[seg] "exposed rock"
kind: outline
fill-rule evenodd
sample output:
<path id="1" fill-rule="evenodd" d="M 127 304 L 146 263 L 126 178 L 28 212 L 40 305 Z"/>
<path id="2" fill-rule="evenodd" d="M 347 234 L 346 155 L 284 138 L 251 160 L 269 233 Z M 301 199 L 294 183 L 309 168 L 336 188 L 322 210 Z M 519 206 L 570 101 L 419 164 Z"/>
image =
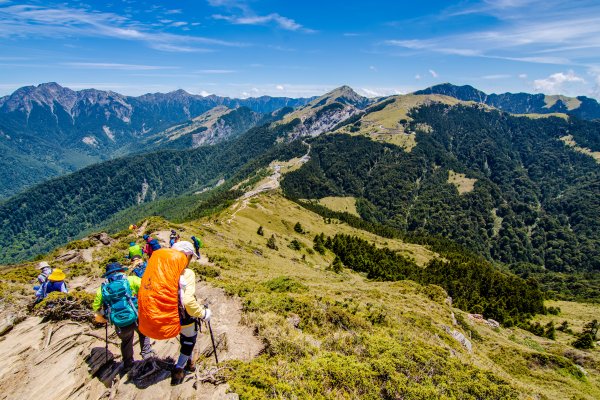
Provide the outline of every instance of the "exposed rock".
<path id="1" fill-rule="evenodd" d="M 79 252 L 80 251 L 74 250 L 70 250 L 56 257 L 55 256 L 55 261 L 60 262 L 67 264 L 83 261 L 83 258 Z"/>
<path id="2" fill-rule="evenodd" d="M 589 375 L 588 374 L 588 373 L 583 367 L 579 365 L 575 365 L 582 373 L 585 376 Z"/>
<path id="3" fill-rule="evenodd" d="M 470 340 L 466 338 L 464 334 L 456 330 L 451 330 L 451 328 L 446 326 L 443 326 L 444 330 L 447 332 L 464 347 L 470 352 L 472 352 L 472 344 Z"/>
<path id="4" fill-rule="evenodd" d="M 287 318 L 287 322 L 295 328 L 299 328 L 298 327 L 301 321 L 301 318 L 296 314 L 292 314 Z"/>
<path id="5" fill-rule="evenodd" d="M 500 328 L 500 323 L 492 319 L 488 319 L 487 321 L 486 319 L 486 324 L 491 327 L 494 328 Z"/>
<path id="6" fill-rule="evenodd" d="M 92 235 L 90 235 L 90 239 L 98 241 L 104 245 L 109 245 L 115 241 L 115 240 L 111 238 L 108 234 L 104 232 L 100 232 Z"/>

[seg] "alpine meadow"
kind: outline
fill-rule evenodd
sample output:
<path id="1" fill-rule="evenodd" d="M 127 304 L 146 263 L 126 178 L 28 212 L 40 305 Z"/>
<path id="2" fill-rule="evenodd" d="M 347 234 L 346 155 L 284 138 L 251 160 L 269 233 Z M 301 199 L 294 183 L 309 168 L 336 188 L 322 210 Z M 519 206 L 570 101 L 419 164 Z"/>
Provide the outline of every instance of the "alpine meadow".
<path id="1" fill-rule="evenodd" d="M 600 399 L 600 56 L 600 5 L 588 0 L 572 3 L 533 0 L 403 3 L 346 1 L 288 3 L 246 0 L 71 2 L 0 0 L 0 189 L 0 399 L 96 399 Z"/>

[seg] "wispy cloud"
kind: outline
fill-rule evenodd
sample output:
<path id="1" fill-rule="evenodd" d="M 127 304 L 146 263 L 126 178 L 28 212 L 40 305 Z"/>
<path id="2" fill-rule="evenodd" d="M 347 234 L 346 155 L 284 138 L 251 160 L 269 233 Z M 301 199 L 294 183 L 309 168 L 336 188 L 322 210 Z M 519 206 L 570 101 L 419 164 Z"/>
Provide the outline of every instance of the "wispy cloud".
<path id="1" fill-rule="evenodd" d="M 84 8 L 72 8 L 64 6 L 54 8 L 34 5 L 10 5 L 0 8 L 0 37 L 101 37 L 132 41 L 139 41 L 154 49 L 166 51 L 190 52 L 207 50 L 196 46 L 243 46 L 243 44 L 218 39 L 188 35 L 180 35 L 151 29 L 151 27 L 117 14 L 95 11 Z"/>
<path id="2" fill-rule="evenodd" d="M 437 78 L 439 76 L 437 72 L 435 70 L 431 69 L 428 70 L 430 71 L 428 71 L 433 78 Z"/>
<path id="3" fill-rule="evenodd" d="M 563 65 L 575 65 L 584 63 L 590 53 L 581 50 L 600 49 L 600 4 L 596 1 L 584 0 L 576 2 L 567 2 L 554 0 L 487 0 L 474 5 L 460 8 L 452 7 L 441 12 L 437 19 L 459 18 L 469 14 L 479 14 L 491 16 L 497 20 L 493 29 L 475 30 L 466 33 L 429 37 L 415 37 L 395 38 L 384 41 L 384 45 L 424 52 L 429 52 L 472 57 L 495 58 L 522 62 Z"/>
<path id="4" fill-rule="evenodd" d="M 214 14 L 211 18 L 218 20 L 223 20 L 236 25 L 274 25 L 281 29 L 309 33 L 313 33 L 317 31 L 305 27 L 293 19 L 288 17 L 283 16 L 277 13 L 270 13 L 266 15 L 259 15 L 252 10 L 249 5 L 242 1 L 228 0 L 208 0 L 209 4 L 214 7 L 224 7 L 233 13 L 228 15 L 220 14 Z"/>
<path id="5" fill-rule="evenodd" d="M 69 67 L 87 69 L 96 69 L 119 70 L 129 70 L 134 71 L 138 70 L 142 71 L 151 70 L 162 70 L 177 69 L 180 67 L 167 66 L 145 65 L 110 63 L 86 62 L 68 62 L 61 64 Z"/>
<path id="6" fill-rule="evenodd" d="M 485 75 L 480 78 L 480 79 L 489 80 L 496 80 L 507 79 L 512 77 L 512 75 L 508 74 L 493 74 L 489 75 Z"/>

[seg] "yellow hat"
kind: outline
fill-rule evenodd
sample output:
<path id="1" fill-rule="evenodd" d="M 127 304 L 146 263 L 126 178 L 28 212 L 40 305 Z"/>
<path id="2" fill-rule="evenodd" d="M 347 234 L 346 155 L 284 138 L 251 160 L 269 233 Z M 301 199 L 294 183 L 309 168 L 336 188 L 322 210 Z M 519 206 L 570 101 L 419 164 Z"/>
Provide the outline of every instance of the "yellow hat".
<path id="1" fill-rule="evenodd" d="M 64 272 L 60 269 L 54 269 L 50 275 L 48 276 L 48 280 L 50 281 L 57 282 L 65 280 L 66 276 Z"/>

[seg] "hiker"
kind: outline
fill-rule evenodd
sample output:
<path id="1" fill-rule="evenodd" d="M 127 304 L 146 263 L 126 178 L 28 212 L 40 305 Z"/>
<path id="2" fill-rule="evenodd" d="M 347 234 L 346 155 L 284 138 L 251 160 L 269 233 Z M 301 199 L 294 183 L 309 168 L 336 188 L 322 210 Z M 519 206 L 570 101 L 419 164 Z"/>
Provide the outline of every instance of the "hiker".
<path id="1" fill-rule="evenodd" d="M 175 230 L 171 230 L 170 239 L 169 243 L 171 248 L 173 247 L 173 245 L 179 241 L 180 237 Z"/>
<path id="2" fill-rule="evenodd" d="M 191 238 L 194 246 L 195 251 L 198 256 L 199 259 L 200 257 L 200 248 L 204 247 L 202 241 L 194 236 L 192 236 Z"/>
<path id="3" fill-rule="evenodd" d="M 140 288 L 141 280 L 138 276 L 126 276 L 124 272 L 128 269 L 117 262 L 106 264 L 105 273 L 101 276 L 107 280 L 97 290 L 93 305 L 96 322 L 106 324 L 110 322 L 115 328 L 117 334 L 121 340 L 120 348 L 123 361 L 123 372 L 127 372 L 134 366 L 134 332 L 138 333 L 141 355 L 144 360 L 154 355 L 151 345 L 150 339 L 143 335 L 138 328 L 138 308 L 136 296 Z"/>
<path id="4" fill-rule="evenodd" d="M 158 240 L 153 238 L 146 234 L 142 236 L 145 241 L 146 241 L 146 245 L 144 247 L 143 252 L 147 254 L 148 254 L 149 259 L 151 257 L 153 252 L 161 248 L 161 246 L 158 241 Z"/>
<path id="5" fill-rule="evenodd" d="M 52 270 L 51 266 L 45 261 L 41 261 L 38 265 L 38 269 L 41 270 L 40 274 L 38 275 L 37 280 L 41 286 L 42 285 L 47 281 L 49 275 L 51 274 Z"/>
<path id="6" fill-rule="evenodd" d="M 53 270 L 51 274 L 48 276 L 46 281 L 40 286 L 36 292 L 36 303 L 41 301 L 50 293 L 55 292 L 59 292 L 68 293 L 68 289 L 64 281 L 66 276 L 62 270 L 57 268 Z"/>
<path id="7" fill-rule="evenodd" d="M 147 262 L 143 260 L 141 256 L 135 255 L 132 259 L 132 267 L 133 267 L 132 271 L 137 277 L 142 278 L 143 275 L 147 266 Z"/>
<path id="8" fill-rule="evenodd" d="M 142 257 L 143 253 L 142 249 L 141 248 L 136 242 L 132 241 L 131 243 L 130 241 L 129 254 L 128 258 L 132 260 L 134 256 L 137 256 Z"/>
<path id="9" fill-rule="evenodd" d="M 179 241 L 170 249 L 164 248 L 155 252 L 153 257 L 148 261 L 148 266 L 144 275 L 139 295 L 140 315 L 140 331 L 149 336 L 156 339 L 167 339 L 179 335 L 180 345 L 180 355 L 171 373 L 171 385 L 177 385 L 182 383 L 186 372 L 193 372 L 195 367 L 191 358 L 197 337 L 199 320 L 210 321 L 211 311 L 196 300 L 195 289 L 196 278 L 194 273 L 188 266 L 193 256 L 199 257 L 191 243 L 187 241 Z"/>

